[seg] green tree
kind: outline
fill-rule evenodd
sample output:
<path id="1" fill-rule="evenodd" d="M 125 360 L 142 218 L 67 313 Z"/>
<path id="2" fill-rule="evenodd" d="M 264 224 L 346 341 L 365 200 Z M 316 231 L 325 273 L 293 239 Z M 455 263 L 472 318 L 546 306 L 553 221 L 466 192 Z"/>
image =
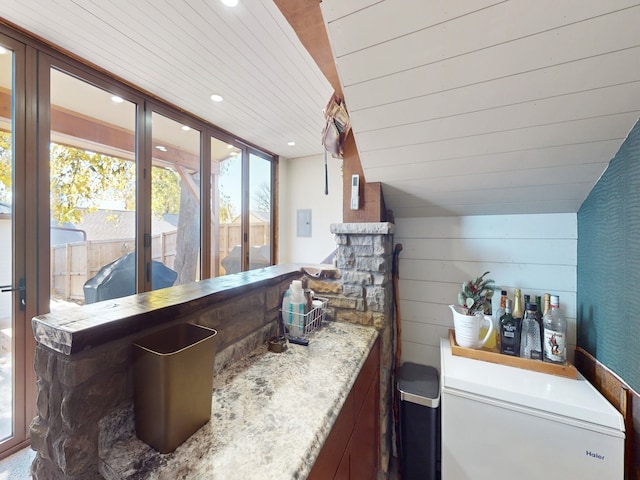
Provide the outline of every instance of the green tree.
<path id="1" fill-rule="evenodd" d="M 135 210 L 136 202 L 135 194 L 136 190 L 135 162 L 62 145 L 52 144 L 50 159 L 50 190 L 52 216 L 60 223 L 69 222 L 76 223 L 82 221 L 82 211 L 93 212 L 105 201 L 121 203 L 126 210 Z M 178 213 L 180 204 L 180 180 L 178 174 L 173 170 L 160 167 L 152 167 L 152 212 L 159 217 L 166 213 Z"/>
<path id="2" fill-rule="evenodd" d="M 58 144 L 52 144 L 50 155 L 50 193 L 52 216 L 60 223 L 69 222 L 76 223 L 82 221 L 82 211 L 93 212 L 105 201 L 121 203 L 126 210 L 134 210 L 136 205 L 135 162 Z M 179 213 L 180 197 L 181 186 L 179 176 L 174 170 L 160 167 L 152 167 L 152 212 L 159 217 L 167 213 Z M 0 132 L 0 202 L 11 203 L 12 173 L 11 133 L 7 132 Z"/>
<path id="3" fill-rule="evenodd" d="M 159 218 L 168 213 L 179 213 L 180 209 L 180 201 L 181 187 L 179 174 L 172 169 L 157 167 L 152 167 L 152 198 L 151 200 L 153 213 Z"/>
<path id="4" fill-rule="evenodd" d="M 61 223 L 68 222 L 77 223 L 81 221 L 83 211 L 92 212 L 97 210 L 102 201 L 117 201 L 123 203 L 126 209 L 135 209 L 135 166 L 133 162 L 62 145 L 52 144 L 50 154 L 50 194 L 52 217 Z"/>

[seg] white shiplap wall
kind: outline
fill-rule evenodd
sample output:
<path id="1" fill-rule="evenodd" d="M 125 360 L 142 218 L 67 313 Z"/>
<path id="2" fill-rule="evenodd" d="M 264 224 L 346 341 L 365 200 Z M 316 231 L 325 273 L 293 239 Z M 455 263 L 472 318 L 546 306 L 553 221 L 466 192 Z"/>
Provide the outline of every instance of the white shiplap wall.
<path id="1" fill-rule="evenodd" d="M 572 352 L 576 342 L 577 215 L 570 214 L 543 214 L 408 218 L 396 219 L 395 243 L 403 244 L 399 266 L 399 293 L 402 327 L 402 360 L 439 367 L 439 338 L 448 336 L 448 330 L 454 326 L 448 305 L 456 302 L 458 292 L 462 282 L 488 271 L 499 286 L 507 289 L 509 297 L 513 299 L 513 288 L 522 288 L 523 294 L 540 295 L 547 293 L 559 294 L 561 306 L 569 325 L 569 340 Z M 494 298 L 494 305 L 500 301 Z"/>

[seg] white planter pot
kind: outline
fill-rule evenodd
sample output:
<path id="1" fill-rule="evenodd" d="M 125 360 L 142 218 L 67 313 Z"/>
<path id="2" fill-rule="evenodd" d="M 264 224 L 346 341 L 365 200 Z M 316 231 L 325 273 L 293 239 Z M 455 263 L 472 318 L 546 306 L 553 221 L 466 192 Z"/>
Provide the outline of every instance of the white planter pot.
<path id="1" fill-rule="evenodd" d="M 461 307 L 453 305 L 449 305 L 453 315 L 456 343 L 461 347 L 477 349 L 482 348 L 493 332 L 494 327 L 491 318 L 482 314 L 478 313 L 472 316 L 466 315 Z M 479 339 L 481 327 L 483 323 L 487 324 L 488 330 L 483 339 Z"/>

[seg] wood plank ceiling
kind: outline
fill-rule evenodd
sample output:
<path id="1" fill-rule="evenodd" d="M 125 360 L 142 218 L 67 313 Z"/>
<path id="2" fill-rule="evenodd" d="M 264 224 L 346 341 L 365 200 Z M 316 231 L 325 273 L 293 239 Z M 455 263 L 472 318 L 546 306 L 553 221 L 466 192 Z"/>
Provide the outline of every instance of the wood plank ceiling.
<path id="1" fill-rule="evenodd" d="M 518 213 L 576 212 L 640 116 L 640 7 L 639 1 L 527 0 L 498 1 L 494 0 L 435 1 L 417 0 L 323 0 L 321 6 L 366 179 L 383 183 L 385 201 L 397 217 Z"/>
<path id="2" fill-rule="evenodd" d="M 333 91 L 329 83 L 272 0 L 241 0 L 236 8 L 227 7 L 218 0 L 28 0 L 0 0 L 0 17 L 158 97 L 272 153 L 291 158 L 322 153 L 321 134 L 324 124 L 323 110 Z M 222 95 L 225 100 L 217 105 L 209 98 L 213 93 Z M 289 146 L 288 141 L 295 141 L 295 146 Z"/>
<path id="3" fill-rule="evenodd" d="M 517 213 L 576 212 L 640 115 L 640 6 L 638 1 L 474 0 L 323 0 L 321 6 L 367 182 L 382 182 L 386 204 L 397 217 Z M 324 121 L 322 111 L 333 89 L 272 0 L 244 0 L 233 10 L 215 0 L 29 0 L 0 0 L 0 16 L 133 84 L 244 139 L 284 157 L 294 158 L 321 153 L 320 136 Z M 213 105 L 208 96 L 219 92 L 226 101 Z"/>

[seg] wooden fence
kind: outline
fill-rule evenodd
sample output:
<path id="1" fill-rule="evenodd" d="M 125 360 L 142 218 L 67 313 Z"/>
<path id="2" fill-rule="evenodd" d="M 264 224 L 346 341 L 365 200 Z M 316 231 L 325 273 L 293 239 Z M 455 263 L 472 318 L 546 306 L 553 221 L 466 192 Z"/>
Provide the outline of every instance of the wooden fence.
<path id="1" fill-rule="evenodd" d="M 51 247 L 51 294 L 52 298 L 69 301 L 84 302 L 84 292 L 83 287 L 86 281 L 94 276 L 105 265 L 130 252 L 135 252 L 135 238 L 130 238 L 113 240 L 91 240 Z M 152 236 L 152 259 L 159 261 L 168 267 L 173 269 L 176 254 L 177 232 L 173 231 Z M 225 224 L 220 226 L 219 258 L 220 262 L 230 253 L 234 246 L 241 244 L 241 230 L 239 224 Z M 269 223 L 255 223 L 250 225 L 250 236 L 254 245 L 268 245 L 270 240 Z M 224 275 L 225 269 L 219 263 L 220 275 Z"/>

